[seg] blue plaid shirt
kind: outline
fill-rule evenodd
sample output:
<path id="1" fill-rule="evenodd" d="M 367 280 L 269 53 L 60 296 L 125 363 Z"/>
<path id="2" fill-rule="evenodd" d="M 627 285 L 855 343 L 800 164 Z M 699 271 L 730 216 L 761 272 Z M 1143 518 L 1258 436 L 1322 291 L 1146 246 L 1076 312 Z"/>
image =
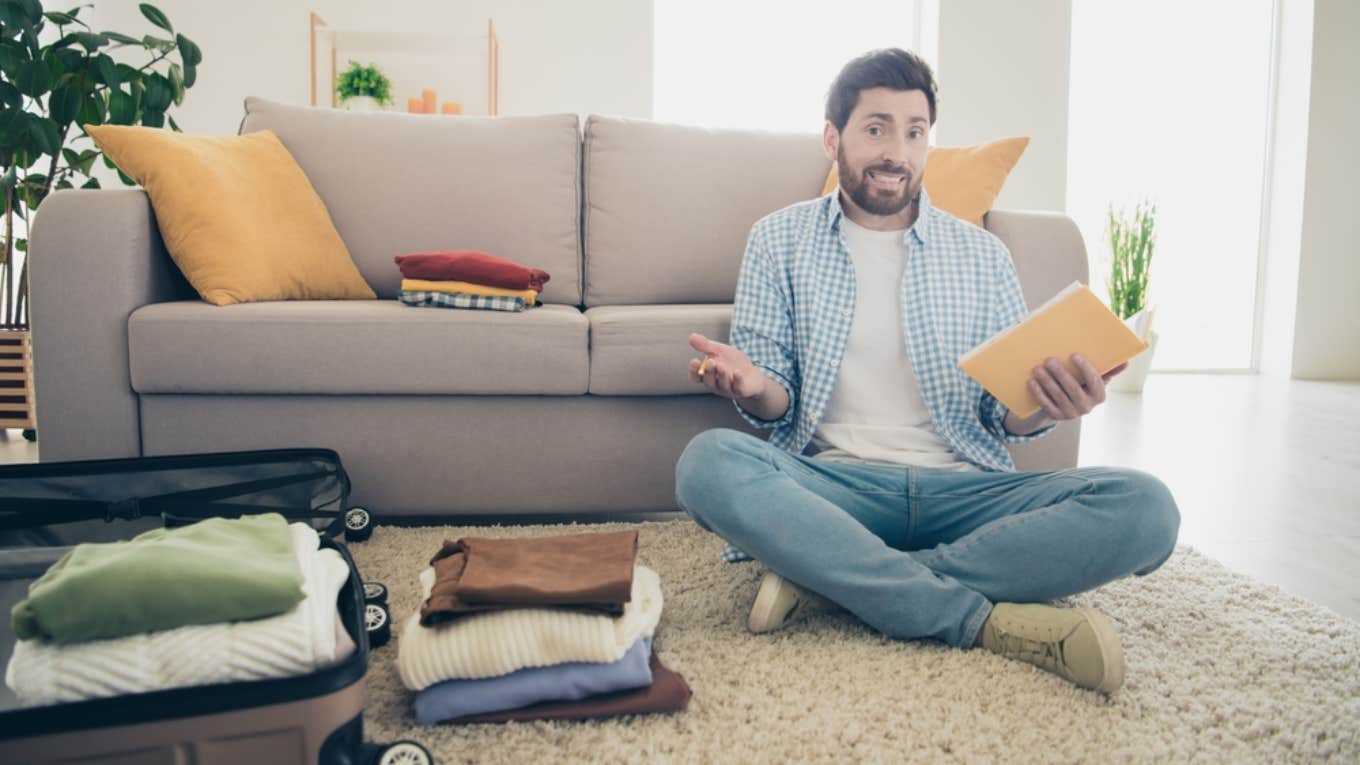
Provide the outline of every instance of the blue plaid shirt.
<path id="1" fill-rule="evenodd" d="M 742 417 L 756 429 L 772 429 L 769 443 L 799 455 L 807 446 L 830 399 L 851 328 L 856 298 L 855 272 L 840 226 L 843 214 L 838 191 L 814 200 L 798 203 L 764 217 L 753 226 L 741 267 L 733 311 L 730 344 L 744 352 L 759 369 L 786 388 L 791 402 L 788 411 L 778 421 L 762 421 L 736 406 Z M 961 458 L 983 470 L 1010 471 L 1015 466 L 1004 444 L 1029 441 L 1048 433 L 1048 428 L 1027 436 L 1010 435 L 1003 427 L 1008 409 L 957 367 L 962 354 L 1024 317 L 1027 309 L 1009 252 L 995 235 L 933 207 L 923 189 L 916 223 L 903 234 L 909 253 L 900 289 L 900 310 L 908 355 L 936 431 Z M 747 558 L 731 546 L 723 554 L 729 561 Z"/>

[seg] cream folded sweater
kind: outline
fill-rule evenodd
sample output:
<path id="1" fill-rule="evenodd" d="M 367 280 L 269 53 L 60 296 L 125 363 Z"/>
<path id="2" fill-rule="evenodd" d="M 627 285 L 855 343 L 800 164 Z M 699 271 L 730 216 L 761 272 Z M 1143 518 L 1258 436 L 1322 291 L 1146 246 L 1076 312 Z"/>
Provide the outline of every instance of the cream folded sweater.
<path id="1" fill-rule="evenodd" d="M 494 677 L 528 667 L 540 667 L 569 662 L 611 662 L 619 660 L 639 638 L 653 636 L 661 615 L 662 599 L 659 576 L 646 566 L 635 566 L 630 600 L 619 617 L 550 608 L 527 608 L 477 613 L 431 627 L 421 626 L 418 609 L 407 619 L 399 640 L 397 664 L 402 681 L 409 689 L 418 691 L 444 680 Z M 419 575 L 424 598 L 428 598 L 435 579 L 434 568 L 428 568 Z"/>

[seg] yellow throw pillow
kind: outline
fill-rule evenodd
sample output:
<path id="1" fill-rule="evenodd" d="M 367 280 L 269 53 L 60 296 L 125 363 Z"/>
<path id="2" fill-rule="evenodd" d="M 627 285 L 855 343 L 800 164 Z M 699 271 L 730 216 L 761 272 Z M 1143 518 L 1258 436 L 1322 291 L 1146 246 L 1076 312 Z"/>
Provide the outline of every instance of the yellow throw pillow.
<path id="1" fill-rule="evenodd" d="M 147 190 L 169 255 L 203 299 L 215 305 L 274 300 L 315 299 L 376 299 L 375 293 L 361 276 L 322 202 L 296 161 L 271 130 L 230 137 L 195 136 L 138 126 L 85 126 L 100 149 L 126 174 Z"/>
<path id="2" fill-rule="evenodd" d="M 928 152 L 926 171 L 923 183 L 933 205 L 975 225 L 982 226 L 982 218 L 992 207 L 1006 179 L 1031 140 L 1027 137 L 1012 137 L 970 147 L 931 147 Z M 833 163 L 822 194 L 829 193 L 838 186 L 837 164 Z"/>

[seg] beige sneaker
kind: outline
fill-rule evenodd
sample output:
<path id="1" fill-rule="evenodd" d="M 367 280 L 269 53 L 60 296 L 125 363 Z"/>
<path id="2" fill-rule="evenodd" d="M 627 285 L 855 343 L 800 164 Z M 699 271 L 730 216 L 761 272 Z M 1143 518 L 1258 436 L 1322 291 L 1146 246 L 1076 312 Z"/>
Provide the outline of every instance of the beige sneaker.
<path id="1" fill-rule="evenodd" d="M 1122 647 L 1111 623 L 1105 615 L 1091 608 L 1060 608 L 1039 604 L 997 603 L 981 629 L 983 647 L 1005 657 L 1027 662 L 1058 675 L 1079 686 L 1109 694 L 1123 686 L 1125 663 Z"/>
<path id="2" fill-rule="evenodd" d="M 748 619 L 748 628 L 751 632 L 759 634 L 777 630 L 796 622 L 813 602 L 820 599 L 817 595 L 796 585 L 772 571 L 767 571 L 762 579 Z"/>

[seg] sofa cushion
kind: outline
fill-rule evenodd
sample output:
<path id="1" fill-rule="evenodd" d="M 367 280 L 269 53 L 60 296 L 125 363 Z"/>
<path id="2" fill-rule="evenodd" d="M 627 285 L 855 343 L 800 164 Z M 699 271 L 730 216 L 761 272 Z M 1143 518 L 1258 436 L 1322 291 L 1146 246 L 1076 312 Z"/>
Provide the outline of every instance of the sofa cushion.
<path id="1" fill-rule="evenodd" d="M 725 344 L 729 338 L 732 308 L 730 304 L 686 304 L 680 305 L 605 306 L 587 309 L 584 316 L 589 320 L 591 355 L 589 393 L 597 395 L 650 395 L 709 394 L 703 385 L 689 382 L 687 365 L 690 358 L 703 358 L 687 344 L 690 333 L 698 333 Z"/>
<path id="2" fill-rule="evenodd" d="M 112 125 L 84 126 L 105 156 L 148 191 L 168 254 L 203 299 L 217 305 L 257 301 L 299 299 L 372 299 L 376 296 L 359 274 L 325 207 L 299 166 L 273 133 L 265 131 L 245 136 L 194 136 L 161 129 Z"/>
<path id="3" fill-rule="evenodd" d="M 297 161 L 320 196 L 362 275 L 381 297 L 395 298 L 401 276 L 393 261 L 395 255 L 442 249 L 476 249 L 547 271 L 552 276 L 540 299 L 547 303 L 580 304 L 580 122 L 576 114 L 526 117 L 434 117 L 386 112 L 364 113 L 283 105 L 249 97 L 241 133 L 272 129 Z"/>
<path id="4" fill-rule="evenodd" d="M 588 370 L 588 322 L 577 308 L 550 304 L 517 313 L 409 307 L 395 301 L 340 301 L 266 302 L 217 307 L 193 300 L 146 305 L 132 313 L 128 325 L 131 384 L 138 393 L 232 393 L 572 395 L 586 393 Z"/>
<path id="5" fill-rule="evenodd" d="M 718 130 L 591 116 L 585 125 L 585 306 L 673 303 L 732 303 L 740 264 L 751 225 L 766 214 L 816 196 L 826 178 L 827 166 L 819 134 L 784 134 L 754 131 Z"/>

